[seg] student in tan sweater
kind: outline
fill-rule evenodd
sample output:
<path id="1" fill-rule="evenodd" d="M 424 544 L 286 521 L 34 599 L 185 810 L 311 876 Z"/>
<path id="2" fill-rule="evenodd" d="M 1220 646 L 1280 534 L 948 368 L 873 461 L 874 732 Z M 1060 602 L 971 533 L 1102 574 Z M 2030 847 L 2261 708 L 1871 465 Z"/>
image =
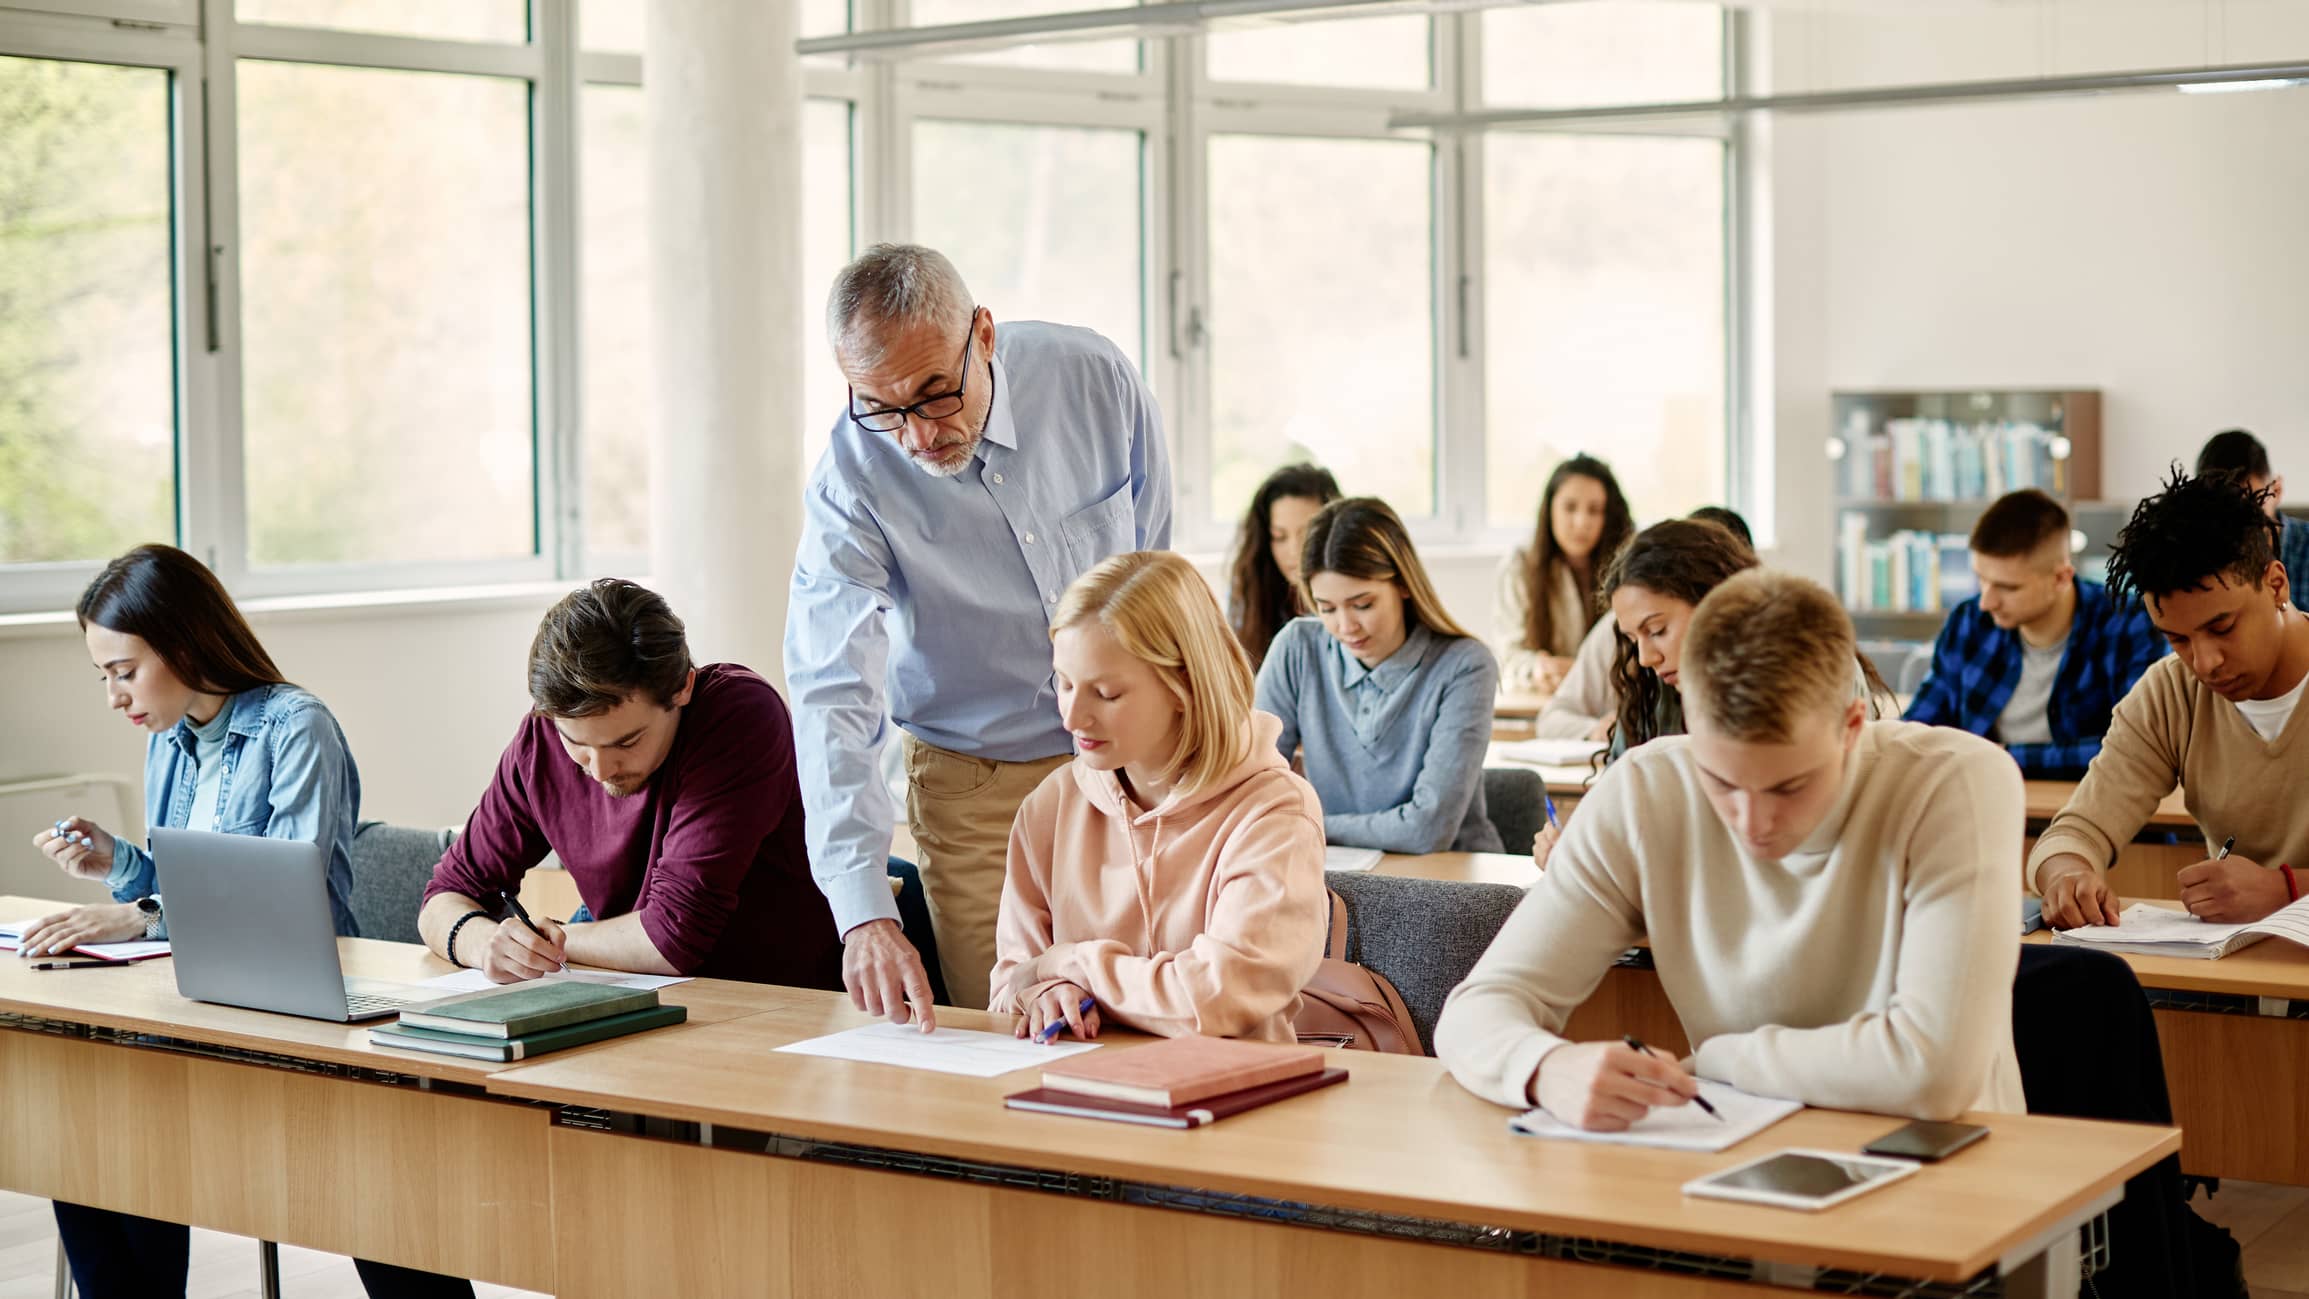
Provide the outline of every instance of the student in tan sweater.
<path id="1" fill-rule="evenodd" d="M 1247 662 L 1202 577 L 1176 553 L 1138 552 L 1107 559 L 1068 588 L 1052 621 L 1053 656 L 1060 711 L 1079 755 L 1029 795 L 1014 822 L 997 928 L 989 1010 L 1020 1015 L 1022 1037 L 1061 1019 L 1078 1037 L 1094 1037 L 1105 1019 L 1165 1036 L 1195 1033 L 1289 1041 L 1301 989 L 1321 964 L 1328 913 L 1321 809 L 1310 785 L 1291 771 L 1277 749 L 1278 719 L 1252 710 L 1252 679 Z"/>
<path id="2" fill-rule="evenodd" d="M 1689 733 L 1636 748 L 1606 771 L 1567 826 L 1546 871 L 1443 1011 L 1436 1051 L 1466 1088 L 1505 1106 L 1542 1106 L 1561 1120 L 1596 1130 L 1622 1130 L 1656 1106 L 1679 1106 L 1697 1092 L 1695 1076 L 1814 1105 L 1943 1120 L 1973 1107 L 2018 1112 L 2025 1107 L 2011 1035 L 2013 852 L 2024 827 L 2019 770 L 1996 745 L 1965 733 L 1898 722 L 1871 723 L 1855 675 L 1853 626 L 1835 599 L 1813 582 L 1755 569 L 1725 580 L 1700 603 L 1682 637 L 1680 678 Z M 1620 952 L 1647 935 L 1663 986 L 1695 1050 L 1686 1063 L 1614 1042 L 1570 1042 L 1560 1035 L 1569 1014 L 1593 992 Z"/>
<path id="3" fill-rule="evenodd" d="M 2101 749 L 2072 798 L 2041 835 L 2027 862 L 2027 878 L 2043 897 L 2045 919 L 2055 927 L 2118 923 L 2120 905 L 2104 877 L 2107 866 L 2177 784 L 2208 845 L 2208 857 L 2179 871 L 2180 898 L 2198 917 L 2222 923 L 2260 919 L 2300 896 L 2309 862 L 2309 747 L 2299 707 L 2309 675 L 2309 617 L 2289 603 L 2293 577 L 2277 557 L 2278 529 L 2262 510 L 2267 493 L 2222 473 L 2187 478 L 2176 468 L 2163 493 L 2142 501 L 2111 550 L 2110 589 L 2137 593 L 2174 654 L 2153 664 L 2117 706 Z M 2233 851 L 2224 859 L 2210 848 L 2234 836 Z"/>

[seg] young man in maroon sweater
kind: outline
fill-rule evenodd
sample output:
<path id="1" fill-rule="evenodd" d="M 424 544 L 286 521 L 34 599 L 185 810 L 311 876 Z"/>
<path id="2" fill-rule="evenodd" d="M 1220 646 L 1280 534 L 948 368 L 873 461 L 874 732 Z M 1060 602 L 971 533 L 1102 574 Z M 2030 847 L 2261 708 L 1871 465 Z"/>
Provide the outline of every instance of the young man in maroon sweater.
<path id="1" fill-rule="evenodd" d="M 630 582 L 603 578 L 571 594 L 546 614 L 531 649 L 528 674 L 532 702 L 485 795 L 426 889 L 418 924 L 427 947 L 457 964 L 479 968 L 499 983 L 531 979 L 571 963 L 653 974 L 697 975 L 827 989 L 841 989 L 841 948 L 827 904 L 808 868 L 789 714 L 775 690 L 754 672 L 732 663 L 693 667 L 682 624 L 659 595 Z M 585 904 L 566 922 L 537 915 L 534 929 L 509 916 L 499 892 L 518 893 L 524 872 L 550 853 L 557 854 Z"/>

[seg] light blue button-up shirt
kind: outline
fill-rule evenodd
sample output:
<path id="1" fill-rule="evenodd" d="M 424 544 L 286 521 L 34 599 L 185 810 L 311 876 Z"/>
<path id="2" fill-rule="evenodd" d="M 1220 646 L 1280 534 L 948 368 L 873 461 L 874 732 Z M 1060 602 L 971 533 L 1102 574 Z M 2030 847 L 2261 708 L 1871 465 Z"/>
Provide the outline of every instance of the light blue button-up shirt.
<path id="1" fill-rule="evenodd" d="M 977 455 L 950 479 L 915 468 L 892 434 L 869 432 L 841 416 L 806 491 L 804 531 L 793 576 L 785 652 L 813 872 L 843 932 L 871 920 L 897 918 L 885 867 L 896 813 L 877 766 L 892 721 L 927 744 L 995 761 L 1028 761 L 1068 753 L 1072 745 L 1056 710 L 1048 620 L 1066 586 L 1108 556 L 1169 545 L 1173 493 L 1158 409 L 1134 366 L 1114 344 L 1090 330 L 1036 322 L 998 325 L 991 408 Z"/>
<path id="2" fill-rule="evenodd" d="M 1500 851 L 1503 841 L 1489 818 L 1481 779 L 1499 673 L 1488 647 L 1471 638 L 1442 636 L 1413 623 L 1402 646 L 1379 664 L 1366 667 L 1326 632 L 1318 618 L 1302 617 L 1285 626 L 1271 646 L 1257 677 L 1256 705 L 1283 720 L 1278 745 L 1286 758 L 1303 749 L 1305 775 L 1322 804 L 1327 843 L 1414 854 L 1442 851 Z"/>
<path id="3" fill-rule="evenodd" d="M 329 849 L 327 884 L 336 932 L 346 937 L 358 934 L 351 907 L 350 850 L 358 819 L 360 788 L 358 771 L 338 722 L 318 698 L 293 685 L 270 685 L 232 695 L 219 716 L 230 714 L 216 753 L 188 719 L 148 739 L 144 787 L 147 826 L 185 828 L 193 824 L 205 767 L 215 769 L 213 828 L 219 832 L 315 842 Z M 127 902 L 161 891 L 149 852 L 116 834 L 112 868 L 105 882 L 117 901 Z"/>

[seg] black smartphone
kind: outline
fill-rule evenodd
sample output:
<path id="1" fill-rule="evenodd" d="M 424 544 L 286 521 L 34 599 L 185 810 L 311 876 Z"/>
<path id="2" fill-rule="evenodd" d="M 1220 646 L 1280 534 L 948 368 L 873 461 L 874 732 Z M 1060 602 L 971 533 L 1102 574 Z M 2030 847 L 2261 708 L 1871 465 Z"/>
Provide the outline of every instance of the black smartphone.
<path id="1" fill-rule="evenodd" d="M 1862 1147 L 1863 1153 L 1930 1163 L 1943 1159 L 1987 1136 L 1990 1129 L 1984 1126 L 1947 1122 L 1916 1121 L 1890 1132 Z"/>

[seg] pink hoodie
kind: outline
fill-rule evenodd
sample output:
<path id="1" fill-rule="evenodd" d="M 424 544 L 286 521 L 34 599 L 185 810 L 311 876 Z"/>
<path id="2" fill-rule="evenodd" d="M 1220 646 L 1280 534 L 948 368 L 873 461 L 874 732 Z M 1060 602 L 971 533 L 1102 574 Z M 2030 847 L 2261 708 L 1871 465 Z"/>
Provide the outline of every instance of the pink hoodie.
<path id="1" fill-rule="evenodd" d="M 1052 773 L 1022 804 L 1011 833 L 989 1010 L 1009 1014 L 1055 981 L 1087 988 L 1106 1018 L 1146 1032 L 1290 1040 L 1300 991 L 1321 963 L 1328 912 L 1321 810 L 1312 786 L 1291 771 L 1275 747 L 1281 724 L 1270 714 L 1254 712 L 1250 757 L 1206 789 L 1132 817 L 1117 775 L 1074 762 Z"/>

